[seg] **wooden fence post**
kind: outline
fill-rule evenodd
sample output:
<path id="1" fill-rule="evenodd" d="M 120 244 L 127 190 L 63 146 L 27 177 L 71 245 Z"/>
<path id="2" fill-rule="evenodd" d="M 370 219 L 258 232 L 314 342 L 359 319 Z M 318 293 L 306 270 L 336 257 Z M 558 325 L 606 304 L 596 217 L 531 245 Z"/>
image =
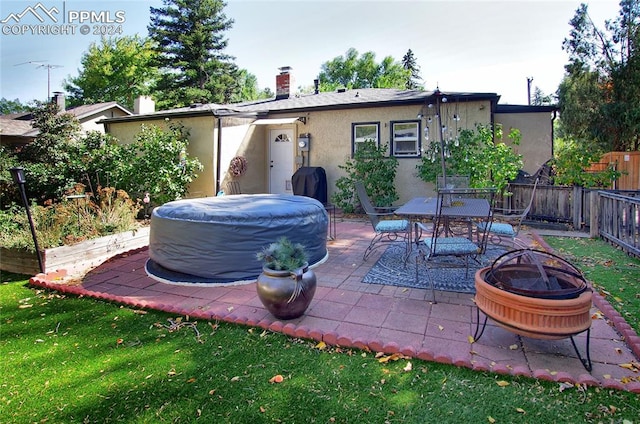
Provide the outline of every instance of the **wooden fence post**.
<path id="1" fill-rule="evenodd" d="M 572 206 L 573 212 L 572 216 L 573 220 L 573 226 L 574 230 L 578 231 L 582 228 L 583 218 L 582 220 L 583 191 L 582 187 L 578 186 L 573 186 L 573 197 Z"/>
<path id="2" fill-rule="evenodd" d="M 599 192 L 596 190 L 591 190 L 589 199 L 590 207 L 590 238 L 599 238 L 599 221 L 600 211 Z"/>

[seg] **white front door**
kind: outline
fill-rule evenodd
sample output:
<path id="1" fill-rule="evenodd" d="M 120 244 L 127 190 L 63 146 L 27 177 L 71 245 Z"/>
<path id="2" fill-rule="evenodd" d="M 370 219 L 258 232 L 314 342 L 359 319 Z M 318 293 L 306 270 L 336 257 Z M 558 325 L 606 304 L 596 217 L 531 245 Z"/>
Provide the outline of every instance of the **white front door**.
<path id="1" fill-rule="evenodd" d="M 269 130 L 269 168 L 269 192 L 273 194 L 293 194 L 291 181 L 294 167 L 293 159 L 294 147 L 294 134 L 293 129 L 288 128 L 286 129 L 273 129 Z"/>

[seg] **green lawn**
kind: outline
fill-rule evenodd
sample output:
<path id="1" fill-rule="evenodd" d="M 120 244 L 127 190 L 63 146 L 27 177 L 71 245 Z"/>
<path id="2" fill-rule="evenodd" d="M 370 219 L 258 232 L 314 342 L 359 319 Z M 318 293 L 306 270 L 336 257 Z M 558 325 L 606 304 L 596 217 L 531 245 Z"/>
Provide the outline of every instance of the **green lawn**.
<path id="1" fill-rule="evenodd" d="M 607 300 L 625 319 L 638 335 L 640 333 L 640 259 L 629 256 L 622 251 L 599 239 L 556 237 L 544 237 L 545 241 L 561 256 L 580 269 L 584 275 Z"/>
<path id="2" fill-rule="evenodd" d="M 10 423 L 46 422 L 51 423 L 112 423 L 190 423 L 429 423 L 513 423 L 639 422 L 640 402 L 637 394 L 499 375 L 401 357 L 377 357 L 369 352 L 324 347 L 307 340 L 294 339 L 260 329 L 222 323 L 192 322 L 187 318 L 152 311 L 146 312 L 90 299 L 71 297 L 26 286 L 25 277 L 3 274 L 0 288 L 0 421 Z M 276 374 L 284 376 L 281 383 L 270 382 Z"/>

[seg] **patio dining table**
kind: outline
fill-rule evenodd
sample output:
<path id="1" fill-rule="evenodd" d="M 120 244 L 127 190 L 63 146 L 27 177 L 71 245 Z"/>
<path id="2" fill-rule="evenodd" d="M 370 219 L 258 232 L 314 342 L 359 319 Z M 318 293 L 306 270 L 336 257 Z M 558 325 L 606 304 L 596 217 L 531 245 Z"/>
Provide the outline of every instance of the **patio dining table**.
<path id="1" fill-rule="evenodd" d="M 462 220 L 467 221 L 472 219 L 485 218 L 489 215 L 491 206 L 487 199 L 477 198 L 463 198 L 452 198 L 449 205 L 444 205 L 441 210 L 441 214 L 447 221 L 446 229 L 447 235 L 451 233 L 449 222 L 457 220 Z M 438 197 L 415 197 L 394 211 L 396 215 L 403 216 L 410 220 L 414 225 L 410 226 L 408 237 L 409 244 L 412 245 L 411 227 L 414 227 L 416 242 L 418 239 L 418 220 L 423 219 L 433 219 L 438 213 Z"/>

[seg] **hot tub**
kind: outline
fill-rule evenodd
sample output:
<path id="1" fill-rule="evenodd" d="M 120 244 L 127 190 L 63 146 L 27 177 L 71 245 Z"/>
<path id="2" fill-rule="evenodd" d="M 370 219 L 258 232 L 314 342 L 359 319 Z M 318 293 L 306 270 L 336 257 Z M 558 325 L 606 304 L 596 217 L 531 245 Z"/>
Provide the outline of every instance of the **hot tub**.
<path id="1" fill-rule="evenodd" d="M 151 219 L 149 246 L 149 259 L 146 266 L 147 274 L 155 279 L 171 283 L 200 284 L 253 282 L 262 271 L 262 263 L 256 259 L 256 252 L 284 235 L 296 243 L 301 243 L 306 247 L 310 266 L 314 267 L 326 260 L 328 253 L 326 248 L 328 216 L 324 206 L 317 200 L 304 196 L 267 194 L 211 197 L 173 201 L 154 209 Z"/>

